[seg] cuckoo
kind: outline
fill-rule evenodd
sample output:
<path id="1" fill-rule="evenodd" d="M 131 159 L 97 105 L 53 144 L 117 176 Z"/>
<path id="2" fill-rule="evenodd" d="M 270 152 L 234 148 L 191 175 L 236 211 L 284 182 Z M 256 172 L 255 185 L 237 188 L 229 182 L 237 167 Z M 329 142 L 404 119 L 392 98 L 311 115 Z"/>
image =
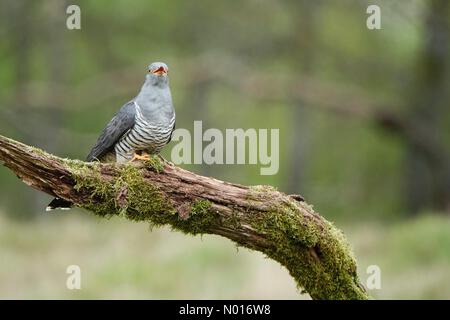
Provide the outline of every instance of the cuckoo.
<path id="1" fill-rule="evenodd" d="M 161 62 L 155 62 L 149 65 L 145 81 L 140 91 L 136 97 L 124 105 L 120 109 L 103 130 L 87 157 L 85 161 L 116 162 L 121 163 L 129 161 L 149 159 L 150 155 L 158 154 L 165 145 L 170 142 L 175 125 L 175 113 L 170 92 L 167 65 Z M 67 209 L 71 207 L 71 203 L 60 198 L 55 198 L 47 207 L 47 211 L 55 209 Z"/>

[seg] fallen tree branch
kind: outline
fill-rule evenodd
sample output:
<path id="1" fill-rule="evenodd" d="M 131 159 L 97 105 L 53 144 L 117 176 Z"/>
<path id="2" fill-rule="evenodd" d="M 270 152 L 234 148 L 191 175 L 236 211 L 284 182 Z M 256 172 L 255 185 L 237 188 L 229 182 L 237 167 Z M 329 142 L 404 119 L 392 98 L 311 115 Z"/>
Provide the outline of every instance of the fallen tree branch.
<path id="1" fill-rule="evenodd" d="M 128 164 L 124 165 L 93 163 L 58 158 L 33 147 L 28 146 L 0 135 L 0 161 L 29 186 L 46 193 L 72 202 L 77 206 L 88 210 L 101 217 L 120 215 L 131 220 L 148 222 L 153 225 L 169 225 L 174 229 L 190 234 L 217 234 L 232 240 L 241 246 L 262 252 L 286 267 L 299 286 L 305 290 L 314 299 L 365 299 L 369 298 L 358 279 L 355 259 L 341 232 L 319 215 L 299 196 L 283 194 L 268 186 L 257 186 L 249 187 L 225 182 L 195 174 L 156 158 L 144 164 Z"/>

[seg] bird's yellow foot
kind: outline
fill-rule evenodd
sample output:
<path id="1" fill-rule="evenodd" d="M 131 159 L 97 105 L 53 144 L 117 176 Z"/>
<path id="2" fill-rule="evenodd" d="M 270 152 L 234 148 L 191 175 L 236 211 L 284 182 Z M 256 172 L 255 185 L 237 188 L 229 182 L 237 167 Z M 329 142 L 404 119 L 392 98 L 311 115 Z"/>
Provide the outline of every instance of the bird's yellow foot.
<path id="1" fill-rule="evenodd" d="M 142 161 L 150 161 L 151 159 L 150 155 L 146 153 L 143 153 L 140 155 L 136 153 L 134 153 L 133 158 L 129 161 L 132 161 L 130 162 L 139 160 Z"/>

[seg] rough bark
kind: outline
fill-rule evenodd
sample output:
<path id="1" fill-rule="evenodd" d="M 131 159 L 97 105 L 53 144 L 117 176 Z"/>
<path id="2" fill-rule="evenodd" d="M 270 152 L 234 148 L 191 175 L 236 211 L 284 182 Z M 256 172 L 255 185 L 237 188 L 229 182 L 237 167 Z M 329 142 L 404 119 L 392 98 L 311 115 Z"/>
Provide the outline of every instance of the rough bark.
<path id="1" fill-rule="evenodd" d="M 131 220 L 148 222 L 154 225 L 169 225 L 174 229 L 190 234 L 217 234 L 232 240 L 239 245 L 262 252 L 286 267 L 300 288 L 304 289 L 314 299 L 369 299 L 368 295 L 358 280 L 355 258 L 342 233 L 317 213 L 297 195 L 286 195 L 268 186 L 245 186 L 224 182 L 187 171 L 157 157 L 145 163 L 120 165 L 114 164 L 92 163 L 59 158 L 0 135 L 0 161 L 28 185 L 45 193 L 71 201 L 74 205 L 91 211 L 98 216 L 106 217 L 120 215 Z"/>

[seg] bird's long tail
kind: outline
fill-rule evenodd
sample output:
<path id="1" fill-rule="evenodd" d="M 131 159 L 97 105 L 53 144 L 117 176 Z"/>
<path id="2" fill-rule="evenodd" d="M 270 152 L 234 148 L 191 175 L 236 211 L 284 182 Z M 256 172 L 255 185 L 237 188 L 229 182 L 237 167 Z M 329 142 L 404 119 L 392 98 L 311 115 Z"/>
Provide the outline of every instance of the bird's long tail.
<path id="1" fill-rule="evenodd" d="M 49 204 L 46 208 L 46 211 L 51 211 L 57 209 L 65 210 L 69 210 L 72 206 L 72 202 L 71 204 L 70 202 L 60 198 L 54 198 Z"/>

